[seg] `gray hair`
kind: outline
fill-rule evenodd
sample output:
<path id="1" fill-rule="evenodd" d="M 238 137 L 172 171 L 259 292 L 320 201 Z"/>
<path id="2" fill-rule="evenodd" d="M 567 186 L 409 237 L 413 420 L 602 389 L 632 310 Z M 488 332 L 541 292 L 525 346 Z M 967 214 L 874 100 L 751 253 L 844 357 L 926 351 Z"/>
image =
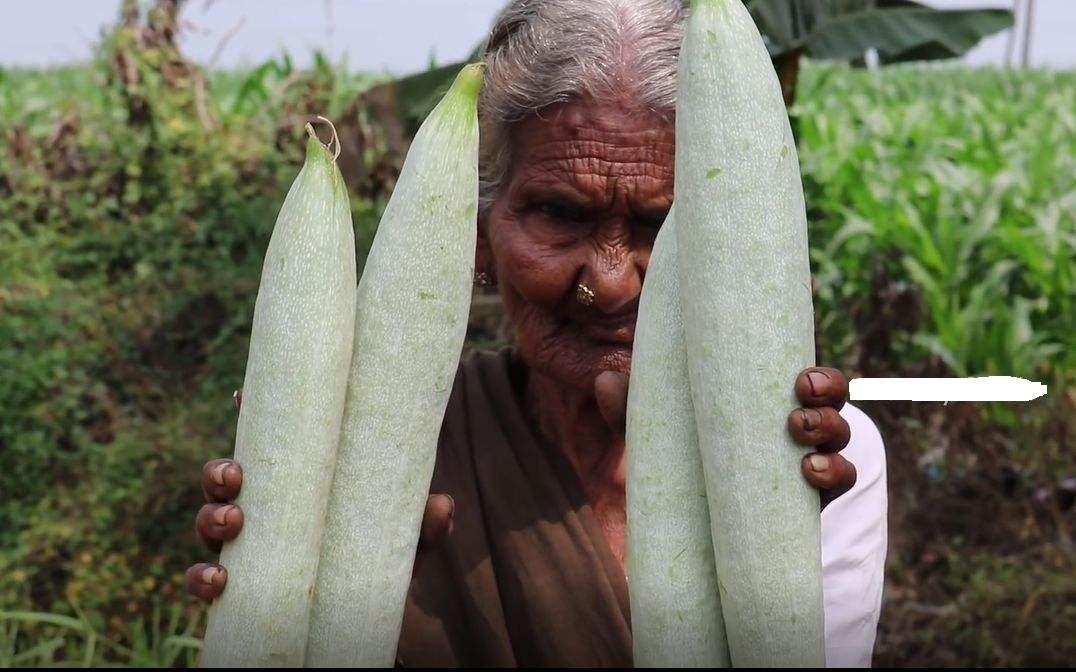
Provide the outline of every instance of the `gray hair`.
<path id="1" fill-rule="evenodd" d="M 485 81 L 479 101 L 481 137 L 481 201 L 483 210 L 490 205 L 508 172 L 511 161 L 511 130 L 514 124 L 552 105 L 588 96 L 598 102 L 629 101 L 640 108 L 671 114 L 675 110 L 677 61 L 687 12 L 685 0 L 513 0 L 496 21 L 484 50 Z"/>

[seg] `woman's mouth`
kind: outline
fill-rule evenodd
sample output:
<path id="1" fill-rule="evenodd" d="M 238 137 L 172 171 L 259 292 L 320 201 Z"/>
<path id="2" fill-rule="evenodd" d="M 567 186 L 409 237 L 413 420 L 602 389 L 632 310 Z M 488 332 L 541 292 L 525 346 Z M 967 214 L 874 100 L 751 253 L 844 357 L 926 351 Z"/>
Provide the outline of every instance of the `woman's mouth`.
<path id="1" fill-rule="evenodd" d="M 630 316 L 621 316 L 605 318 L 593 318 L 580 325 L 583 333 L 591 340 L 598 343 L 630 347 L 633 342 L 636 316 L 633 312 Z"/>

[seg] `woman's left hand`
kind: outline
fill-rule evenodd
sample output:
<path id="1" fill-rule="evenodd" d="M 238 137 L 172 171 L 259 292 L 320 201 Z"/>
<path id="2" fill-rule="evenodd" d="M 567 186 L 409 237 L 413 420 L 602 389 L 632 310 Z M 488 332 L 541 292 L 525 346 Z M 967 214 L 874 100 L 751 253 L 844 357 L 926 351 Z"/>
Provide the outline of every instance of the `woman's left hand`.
<path id="1" fill-rule="evenodd" d="M 836 369 L 825 367 L 809 367 L 800 372 L 794 384 L 795 394 L 802 406 L 791 411 L 788 417 L 788 427 L 793 440 L 798 444 L 814 448 L 816 452 L 806 454 L 801 463 L 802 473 L 809 483 L 821 491 L 821 505 L 823 509 L 832 501 L 852 488 L 856 481 L 855 466 L 838 453 L 848 444 L 850 437 L 850 425 L 838 414 L 847 399 L 848 384 L 843 374 Z M 611 427 L 620 432 L 624 431 L 629 374 L 607 371 L 597 376 L 595 383 L 595 395 L 600 412 Z"/>
<path id="2" fill-rule="evenodd" d="M 808 482 L 821 491 L 821 504 L 823 509 L 829 503 L 852 488 L 857 480 L 855 466 L 838 453 L 849 444 L 851 428 L 839 413 L 847 399 L 848 381 L 840 371 L 826 367 L 809 367 L 800 372 L 794 385 L 795 395 L 803 406 L 792 411 L 788 417 L 788 427 L 794 441 L 801 445 L 811 447 L 818 451 L 806 454 L 801 463 L 801 469 Z"/>

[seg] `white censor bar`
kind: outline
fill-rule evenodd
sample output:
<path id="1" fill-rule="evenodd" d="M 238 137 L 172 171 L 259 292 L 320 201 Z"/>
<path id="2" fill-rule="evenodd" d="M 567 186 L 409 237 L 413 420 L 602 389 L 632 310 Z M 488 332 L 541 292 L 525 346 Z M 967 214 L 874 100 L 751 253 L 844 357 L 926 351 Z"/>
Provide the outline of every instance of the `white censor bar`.
<path id="1" fill-rule="evenodd" d="M 1047 394 L 1047 385 L 1012 376 L 987 376 L 966 378 L 862 378 L 849 380 L 849 400 L 854 401 L 881 400 L 890 401 L 984 401 L 1023 402 L 1030 401 Z"/>

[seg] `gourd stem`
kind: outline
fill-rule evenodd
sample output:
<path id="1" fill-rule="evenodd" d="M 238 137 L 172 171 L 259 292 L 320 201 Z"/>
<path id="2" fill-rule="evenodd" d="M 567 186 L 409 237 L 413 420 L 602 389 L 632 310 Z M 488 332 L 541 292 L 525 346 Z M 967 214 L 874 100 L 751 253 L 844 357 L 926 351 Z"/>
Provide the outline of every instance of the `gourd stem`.
<path id="1" fill-rule="evenodd" d="M 332 138 L 329 143 L 323 143 L 326 150 L 331 150 L 335 144 L 335 150 L 333 154 L 333 162 L 337 160 L 341 152 L 341 146 L 336 128 L 332 121 L 321 115 L 315 116 L 318 120 L 327 124 L 331 130 L 332 134 Z M 305 126 L 307 133 L 313 138 L 320 140 L 316 134 L 311 123 L 307 123 Z"/>

